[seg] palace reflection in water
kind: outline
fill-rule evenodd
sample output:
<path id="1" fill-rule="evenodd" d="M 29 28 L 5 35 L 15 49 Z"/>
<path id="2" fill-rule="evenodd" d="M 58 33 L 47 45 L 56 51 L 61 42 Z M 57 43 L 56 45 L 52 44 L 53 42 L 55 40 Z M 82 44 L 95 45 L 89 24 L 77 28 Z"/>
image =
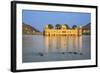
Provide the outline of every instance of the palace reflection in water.
<path id="1" fill-rule="evenodd" d="M 71 60 L 77 60 L 90 59 L 90 37 L 89 35 L 85 36 L 50 36 L 34 35 L 24 35 L 23 38 L 23 62 L 36 62 L 51 61 L 56 61 Z"/>
<path id="2" fill-rule="evenodd" d="M 82 49 L 82 36 L 77 36 L 79 37 L 75 36 L 45 36 L 44 40 L 45 38 L 45 44 L 47 52 L 72 52 L 81 53 Z"/>

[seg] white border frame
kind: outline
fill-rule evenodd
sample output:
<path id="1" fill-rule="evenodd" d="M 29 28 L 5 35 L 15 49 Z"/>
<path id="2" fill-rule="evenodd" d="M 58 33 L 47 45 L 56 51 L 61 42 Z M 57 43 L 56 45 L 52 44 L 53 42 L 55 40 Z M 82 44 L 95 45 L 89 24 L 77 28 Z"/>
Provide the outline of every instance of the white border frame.
<path id="1" fill-rule="evenodd" d="M 17 28 L 16 35 L 17 33 L 16 41 L 17 45 L 16 50 L 17 53 L 16 54 L 17 60 L 16 58 L 17 62 L 16 64 L 17 68 L 15 69 L 19 70 L 26 69 L 33 69 L 46 68 L 61 67 L 68 67 L 79 66 L 92 65 L 96 65 L 96 61 L 95 63 L 96 57 L 96 43 L 95 45 L 96 41 L 96 27 L 95 29 L 96 25 L 96 19 L 95 21 L 96 17 L 96 9 L 89 8 L 79 7 L 73 7 L 69 6 L 71 7 L 63 6 L 55 6 L 47 5 L 49 6 L 34 4 L 36 5 L 32 4 L 34 5 L 28 4 L 30 5 L 26 4 L 17 4 L 16 9 L 17 9 L 16 16 L 17 16 L 16 21 L 17 19 L 16 24 Z M 53 11 L 61 11 L 65 12 L 63 11 L 68 12 L 68 11 L 71 12 L 82 12 L 91 13 L 91 46 L 92 44 L 91 51 L 91 60 L 81 60 L 65 61 L 51 62 L 47 63 L 49 62 L 43 62 L 35 63 L 37 62 L 29 63 L 22 63 L 22 9 L 36 10 L 40 10 Z"/>

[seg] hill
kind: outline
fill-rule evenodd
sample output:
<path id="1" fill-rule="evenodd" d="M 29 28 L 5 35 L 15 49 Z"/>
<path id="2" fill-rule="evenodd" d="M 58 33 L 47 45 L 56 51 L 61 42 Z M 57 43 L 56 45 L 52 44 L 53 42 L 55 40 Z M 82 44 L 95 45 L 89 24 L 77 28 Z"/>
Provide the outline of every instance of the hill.
<path id="1" fill-rule="evenodd" d="M 85 25 L 81 28 L 83 29 L 90 30 L 91 29 L 91 25 L 90 27 L 91 23 L 89 23 Z"/>
<path id="2" fill-rule="evenodd" d="M 30 34 L 28 35 L 36 34 L 40 34 L 41 32 L 32 26 L 24 23 L 22 25 L 23 30 L 23 34 Z"/>
<path id="3" fill-rule="evenodd" d="M 82 27 L 83 32 L 81 32 L 85 35 L 90 35 L 91 33 L 91 23 L 89 23 L 85 25 Z"/>

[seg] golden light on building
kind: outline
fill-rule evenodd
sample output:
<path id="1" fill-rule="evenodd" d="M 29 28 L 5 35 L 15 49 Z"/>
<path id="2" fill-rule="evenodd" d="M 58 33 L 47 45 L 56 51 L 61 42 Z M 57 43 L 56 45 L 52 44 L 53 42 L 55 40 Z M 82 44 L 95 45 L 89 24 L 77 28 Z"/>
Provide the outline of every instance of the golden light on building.
<path id="1" fill-rule="evenodd" d="M 77 28 L 73 29 L 72 28 L 70 29 L 66 28 L 66 26 L 65 25 L 61 25 L 61 29 L 49 29 L 48 25 L 46 25 L 44 29 L 44 35 L 47 36 L 55 36 L 59 35 L 64 36 L 81 36 L 82 34 L 82 29 L 81 28 Z"/>

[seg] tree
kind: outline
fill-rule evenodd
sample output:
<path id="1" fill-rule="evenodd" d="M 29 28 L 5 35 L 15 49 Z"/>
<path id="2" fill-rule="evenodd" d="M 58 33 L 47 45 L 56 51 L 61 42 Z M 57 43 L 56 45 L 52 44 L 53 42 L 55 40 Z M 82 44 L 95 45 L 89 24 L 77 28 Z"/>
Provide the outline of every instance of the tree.
<path id="1" fill-rule="evenodd" d="M 55 28 L 56 26 L 56 29 L 61 29 L 61 25 L 60 24 L 56 24 Z"/>
<path id="2" fill-rule="evenodd" d="M 66 24 L 63 25 L 67 26 L 65 27 L 69 29 L 70 27 Z"/>
<path id="3" fill-rule="evenodd" d="M 73 29 L 77 28 L 77 25 L 73 25 L 72 27 Z"/>
<path id="4" fill-rule="evenodd" d="M 53 28 L 52 24 L 48 24 L 48 28 L 50 29 L 54 29 Z"/>

